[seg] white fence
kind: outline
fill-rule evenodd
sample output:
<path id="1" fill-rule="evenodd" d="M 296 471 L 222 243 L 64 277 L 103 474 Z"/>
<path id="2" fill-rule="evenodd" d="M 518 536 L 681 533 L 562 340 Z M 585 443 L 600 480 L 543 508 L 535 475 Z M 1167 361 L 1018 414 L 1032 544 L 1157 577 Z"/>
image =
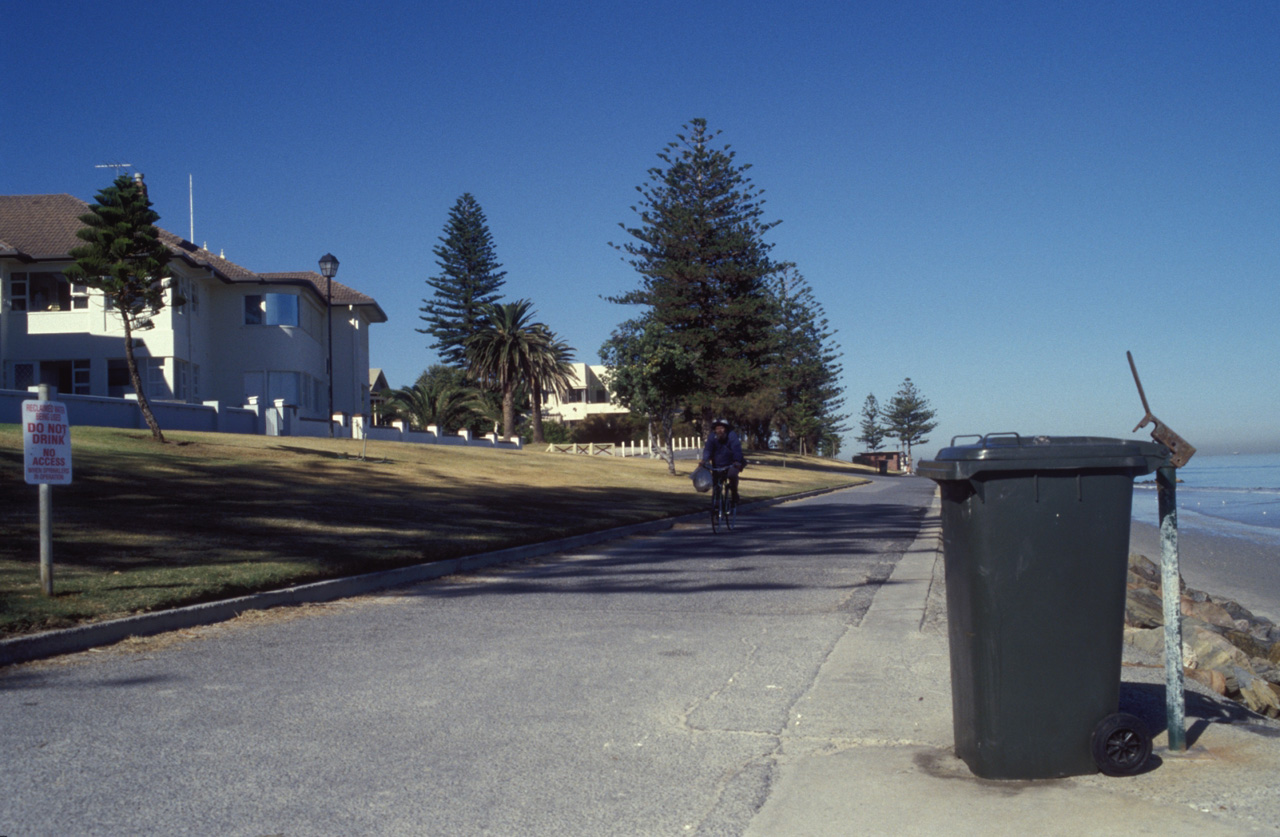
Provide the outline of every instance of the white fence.
<path id="1" fill-rule="evenodd" d="M 624 457 L 633 456 L 653 456 L 653 451 L 647 441 L 615 443 L 562 444 L 551 443 L 547 448 L 547 452 L 563 453 L 594 456 L 603 455 Z M 696 437 L 682 437 L 673 439 L 673 451 L 700 449 L 703 443 Z M 659 445 L 659 452 L 664 449 Z"/>
<path id="2" fill-rule="evenodd" d="M 162 429 L 323 438 L 330 437 L 329 423 L 324 420 L 298 417 L 296 407 L 278 399 L 268 405 L 259 404 L 257 397 L 250 397 L 248 405 L 235 407 L 213 402 L 198 404 L 157 400 L 149 401 L 153 413 Z M 504 439 L 492 433 L 476 439 L 466 430 L 453 434 L 442 434 L 432 425 L 424 431 L 411 431 L 398 421 L 390 427 L 375 427 L 366 424 L 363 416 L 339 414 L 332 419 L 334 438 L 373 440 L 519 450 L 523 448 L 520 438 Z M 70 426 L 94 426 L 133 429 L 147 429 L 135 396 L 116 398 L 64 394 L 51 388 L 50 399 L 66 404 Z M 0 423 L 19 423 L 21 414 L 21 402 L 36 398 L 37 387 L 28 390 L 0 390 Z"/>
<path id="3" fill-rule="evenodd" d="M 198 404 L 155 400 L 149 403 L 158 423 L 165 429 L 253 434 L 262 432 L 262 417 L 256 404 L 245 407 L 231 406 L 213 402 Z M 135 397 L 113 398 L 58 393 L 51 389 L 51 398 L 67 405 L 69 423 L 73 426 L 97 426 L 145 430 L 146 425 Z M 37 387 L 27 390 L 0 390 L 0 423 L 19 423 L 21 402 L 36 398 Z"/>
<path id="4" fill-rule="evenodd" d="M 410 429 L 400 420 L 393 421 L 390 427 L 367 426 L 363 416 L 353 416 L 351 430 L 353 438 L 361 439 L 366 438 L 375 441 L 392 441 L 409 443 L 480 447 L 515 450 L 524 449 L 520 437 L 504 438 L 491 433 L 478 438 L 473 437 L 469 430 L 463 429 L 455 434 L 440 433 L 438 426 L 430 425 L 419 431 Z"/>

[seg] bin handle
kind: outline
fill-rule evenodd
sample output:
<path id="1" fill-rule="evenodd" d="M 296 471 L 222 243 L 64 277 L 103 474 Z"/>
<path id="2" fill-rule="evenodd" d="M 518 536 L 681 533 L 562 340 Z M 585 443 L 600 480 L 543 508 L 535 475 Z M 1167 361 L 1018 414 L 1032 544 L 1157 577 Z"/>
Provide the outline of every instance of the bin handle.
<path id="1" fill-rule="evenodd" d="M 1013 436 L 1017 441 L 1017 446 L 1022 446 L 1021 436 L 1015 432 L 998 432 L 996 433 L 990 433 L 983 437 L 983 442 L 985 443 L 993 437 L 1002 437 Z"/>
<path id="2" fill-rule="evenodd" d="M 975 438 L 981 441 L 984 437 L 980 434 L 962 434 L 964 435 L 953 436 L 951 440 L 950 446 L 956 446 L 956 440 L 962 438 Z"/>

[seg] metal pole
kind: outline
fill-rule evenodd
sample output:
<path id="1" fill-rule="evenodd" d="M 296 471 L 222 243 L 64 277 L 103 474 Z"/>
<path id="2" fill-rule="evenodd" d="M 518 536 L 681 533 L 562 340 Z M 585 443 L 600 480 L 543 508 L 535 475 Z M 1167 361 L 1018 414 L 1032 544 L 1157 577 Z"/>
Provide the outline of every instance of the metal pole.
<path id="1" fill-rule="evenodd" d="M 43 592 L 47 596 L 53 596 L 52 532 L 51 485 L 43 483 L 38 486 L 39 492 L 40 562 L 40 575 Z"/>
<path id="2" fill-rule="evenodd" d="M 1156 476 L 1158 495 L 1162 557 L 1161 558 L 1165 652 L 1168 749 L 1174 752 L 1186 751 L 1184 680 L 1180 600 L 1181 596 L 1177 534 L 1176 489 L 1176 468 L 1168 464 L 1157 469 Z"/>
<path id="3" fill-rule="evenodd" d="M 328 392 L 328 417 L 329 437 L 334 438 L 333 418 L 333 382 L 332 307 L 332 277 L 326 277 L 327 283 L 327 292 L 326 296 L 327 306 L 328 351 L 327 362 Z"/>
<path id="4" fill-rule="evenodd" d="M 40 580 L 43 591 L 46 596 L 53 597 L 52 529 L 52 507 L 51 484 L 42 483 L 38 487 L 39 511 Z M 49 384 L 38 384 L 38 400 L 44 402 L 50 401 Z"/>

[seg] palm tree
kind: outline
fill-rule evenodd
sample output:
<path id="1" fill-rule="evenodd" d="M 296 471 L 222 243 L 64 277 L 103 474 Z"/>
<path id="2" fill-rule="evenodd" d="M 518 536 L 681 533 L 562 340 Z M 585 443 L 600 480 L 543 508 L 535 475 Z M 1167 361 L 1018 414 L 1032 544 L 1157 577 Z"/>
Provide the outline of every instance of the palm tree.
<path id="1" fill-rule="evenodd" d="M 479 330 L 466 340 L 467 371 L 478 382 L 490 384 L 502 393 L 503 405 L 503 436 L 509 438 L 514 436 L 515 420 L 515 395 L 517 387 L 533 378 L 534 356 L 541 351 L 549 331 L 545 325 L 532 321 L 533 312 L 531 300 L 524 299 L 513 303 L 487 305 L 482 308 Z"/>
<path id="2" fill-rule="evenodd" d="M 424 372 L 413 386 L 390 391 L 385 394 L 387 408 L 393 415 L 406 421 L 411 427 L 420 429 L 430 425 L 436 425 L 441 433 L 452 433 L 467 423 L 476 411 L 478 394 L 474 388 L 468 385 L 458 372 L 442 365 L 437 365 Z"/>
<path id="3" fill-rule="evenodd" d="M 548 329 L 544 335 L 544 342 L 532 355 L 533 364 L 529 378 L 532 406 L 532 438 L 534 443 L 545 442 L 542 420 L 542 395 L 544 391 L 554 393 L 559 397 L 572 388 L 574 377 L 572 366 L 573 348 Z"/>

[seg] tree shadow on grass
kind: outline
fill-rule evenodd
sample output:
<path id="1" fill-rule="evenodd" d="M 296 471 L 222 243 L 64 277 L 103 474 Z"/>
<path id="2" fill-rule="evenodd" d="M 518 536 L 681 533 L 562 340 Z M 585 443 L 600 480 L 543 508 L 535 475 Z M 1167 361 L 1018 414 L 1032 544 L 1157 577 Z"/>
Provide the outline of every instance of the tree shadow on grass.
<path id="1" fill-rule="evenodd" d="M 279 444 L 283 462 L 137 456 L 137 472 L 121 473 L 119 459 L 90 453 L 78 456 L 76 482 L 55 491 L 57 567 L 122 577 L 109 582 L 115 589 L 203 588 L 183 601 L 195 603 L 284 586 L 295 581 L 316 581 L 468 555 L 591 532 L 645 520 L 705 511 L 706 496 L 616 485 L 582 485 L 541 490 L 522 485 L 510 461 L 493 457 L 490 472 L 460 485 L 443 478 L 424 478 L 391 468 L 353 466 L 326 451 Z M 741 564 L 706 589 L 793 589 L 802 582 L 764 577 L 792 559 L 833 560 L 876 552 L 885 540 L 912 538 L 919 527 L 920 510 L 887 504 L 833 504 L 817 516 L 790 505 L 740 515 L 738 530 L 715 538 L 708 531 L 686 530 L 654 554 L 632 556 L 633 570 L 652 577 L 670 561 L 731 556 Z M 0 545 L 0 557 L 33 566 L 38 557 L 38 524 L 35 505 L 20 489 L 26 485 L 0 482 L 0 524 L 8 535 Z M 623 578 L 624 570 L 605 561 L 602 571 Z M 311 465 L 297 468 L 297 453 L 306 453 Z M 653 589 L 690 586 L 685 580 Z M 184 573 L 203 574 L 189 585 Z M 5 450 L 0 462 L 20 457 Z"/>

